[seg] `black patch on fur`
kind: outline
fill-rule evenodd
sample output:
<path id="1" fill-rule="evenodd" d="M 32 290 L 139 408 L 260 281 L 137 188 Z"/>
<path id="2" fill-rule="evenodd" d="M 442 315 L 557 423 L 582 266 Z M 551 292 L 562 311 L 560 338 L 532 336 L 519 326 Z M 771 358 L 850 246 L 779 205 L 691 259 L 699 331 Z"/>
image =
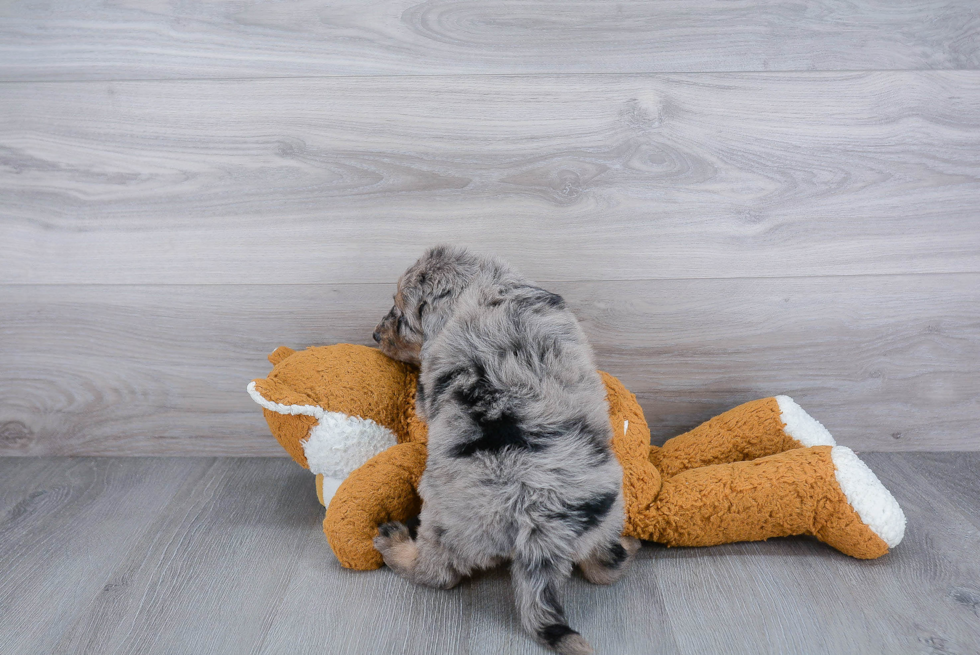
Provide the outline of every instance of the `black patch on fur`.
<path id="1" fill-rule="evenodd" d="M 473 360 L 472 365 L 472 371 L 474 379 L 470 386 L 460 389 L 457 393 L 457 398 L 459 402 L 469 408 L 474 420 L 479 421 L 487 415 L 487 407 L 498 400 L 500 393 L 488 379 L 485 366 L 479 361 Z"/>
<path id="2" fill-rule="evenodd" d="M 609 440 L 605 426 L 599 430 L 589 425 L 587 417 L 577 417 L 562 422 L 554 428 L 536 431 L 531 435 L 545 441 L 550 441 L 565 438 L 575 438 L 581 442 L 583 448 L 588 449 L 592 457 L 592 465 L 597 466 L 607 463 L 612 456 Z"/>
<path id="3" fill-rule="evenodd" d="M 594 463 L 596 466 L 607 463 L 612 456 L 610 447 L 599 441 L 598 437 L 589 440 L 589 446 L 592 451 L 594 459 Z"/>
<path id="4" fill-rule="evenodd" d="M 523 297 L 518 297 L 517 304 L 533 309 L 541 309 L 548 308 L 558 310 L 566 310 L 566 304 L 564 300 L 560 295 L 552 293 L 538 287 L 528 286 L 530 293 Z"/>
<path id="5" fill-rule="evenodd" d="M 398 532 L 402 526 L 397 522 L 387 522 L 378 527 L 379 533 L 382 537 L 389 538 Z"/>
<path id="6" fill-rule="evenodd" d="M 417 514 L 416 516 L 410 518 L 404 523 L 409 532 L 410 537 L 414 540 L 417 538 L 418 529 L 420 525 L 420 518 Z"/>
<path id="7" fill-rule="evenodd" d="M 458 458 L 472 456 L 478 452 L 498 453 L 506 448 L 520 449 L 535 451 L 541 450 L 541 445 L 530 442 L 526 434 L 519 426 L 516 418 L 509 414 L 505 413 L 498 418 L 490 419 L 483 417 L 475 417 L 476 422 L 482 434 L 476 439 L 468 442 L 458 444 L 451 450 L 451 455 Z"/>
<path id="8" fill-rule="evenodd" d="M 433 388 L 433 392 L 431 397 L 433 402 L 437 402 L 439 399 L 453 383 L 456 377 L 466 372 L 466 369 L 458 368 L 442 374 L 436 380 Z"/>
<path id="9" fill-rule="evenodd" d="M 597 466 L 607 463 L 613 456 L 611 444 L 612 437 L 610 425 L 607 421 L 602 426 L 593 425 L 585 415 L 566 422 L 562 425 L 571 433 L 575 433 L 576 437 L 584 442 L 583 446 L 591 455 L 593 464 Z"/>
<path id="10" fill-rule="evenodd" d="M 425 400 L 425 389 L 420 378 L 417 382 L 416 395 L 417 401 L 424 404 Z"/>
<path id="11" fill-rule="evenodd" d="M 617 492 L 610 492 L 594 496 L 565 510 L 551 514 L 551 518 L 562 520 L 572 525 L 577 533 L 581 534 L 597 526 L 610 510 L 617 497 Z"/>
<path id="12" fill-rule="evenodd" d="M 549 646 L 554 648 L 567 636 L 573 634 L 579 634 L 575 630 L 571 629 L 568 625 L 555 623 L 541 628 L 538 632 L 538 637 Z"/>
<path id="13" fill-rule="evenodd" d="M 608 558 L 607 563 L 609 567 L 618 568 L 627 559 L 628 553 L 621 543 L 617 542 L 611 546 L 608 552 Z"/>
<path id="14" fill-rule="evenodd" d="M 549 292 L 545 292 L 544 303 L 552 308 L 563 310 L 566 309 L 566 304 L 562 296 Z"/>
<path id="15" fill-rule="evenodd" d="M 538 435 L 529 434 L 520 427 L 518 417 L 509 411 L 496 409 L 501 403 L 502 392 L 490 382 L 484 365 L 475 359 L 472 363 L 472 373 L 473 377 L 468 385 L 458 389 L 454 394 L 459 405 L 464 408 L 479 429 L 479 436 L 471 441 L 458 444 L 450 451 L 453 457 L 469 457 L 479 452 L 498 453 L 507 448 L 535 451 L 543 450 L 545 442 L 530 438 Z"/>
<path id="16" fill-rule="evenodd" d="M 564 611 L 557 596 L 556 592 L 552 584 L 548 584 L 542 591 L 541 597 L 542 603 L 546 610 L 551 613 L 554 619 L 560 620 L 564 618 Z"/>

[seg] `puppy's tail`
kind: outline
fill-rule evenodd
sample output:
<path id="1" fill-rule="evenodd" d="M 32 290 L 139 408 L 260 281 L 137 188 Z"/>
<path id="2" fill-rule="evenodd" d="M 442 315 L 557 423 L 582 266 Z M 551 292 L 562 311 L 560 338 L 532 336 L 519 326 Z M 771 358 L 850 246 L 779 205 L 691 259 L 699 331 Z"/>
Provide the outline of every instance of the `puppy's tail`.
<path id="1" fill-rule="evenodd" d="M 557 597 L 557 590 L 562 580 L 569 575 L 571 564 L 564 566 L 550 560 L 516 557 L 512 563 L 511 572 L 519 614 L 524 628 L 539 641 L 562 655 L 592 655 L 594 651 L 586 640 L 577 632 L 568 626 L 563 609 Z"/>

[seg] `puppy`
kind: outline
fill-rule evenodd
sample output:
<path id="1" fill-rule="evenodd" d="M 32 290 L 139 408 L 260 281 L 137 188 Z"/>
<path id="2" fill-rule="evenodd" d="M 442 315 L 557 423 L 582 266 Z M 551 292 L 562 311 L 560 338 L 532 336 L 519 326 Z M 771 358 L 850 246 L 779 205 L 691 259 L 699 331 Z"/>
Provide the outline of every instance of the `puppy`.
<path id="1" fill-rule="evenodd" d="M 415 583 L 448 589 L 469 573 L 509 561 L 521 623 L 538 641 L 565 655 L 592 653 L 590 645 L 568 625 L 557 591 L 576 563 L 590 582 L 608 585 L 622 576 L 640 542 L 621 536 L 624 520 L 622 471 L 609 445 L 612 437 L 605 391 L 584 333 L 561 297 L 539 288 L 496 259 L 475 255 L 464 249 L 444 246 L 430 249 L 400 277 L 394 305 L 373 334 L 383 352 L 396 359 L 421 365 L 415 408 L 429 428 L 427 467 L 418 488 L 424 503 L 415 535 L 403 523 L 385 523 L 374 543 L 389 567 Z"/>

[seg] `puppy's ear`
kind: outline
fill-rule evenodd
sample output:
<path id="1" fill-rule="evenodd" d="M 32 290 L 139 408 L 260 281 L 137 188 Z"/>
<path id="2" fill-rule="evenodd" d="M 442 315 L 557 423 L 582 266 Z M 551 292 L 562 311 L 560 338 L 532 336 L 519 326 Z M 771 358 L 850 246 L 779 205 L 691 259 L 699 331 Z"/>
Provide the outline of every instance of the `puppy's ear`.
<path id="1" fill-rule="evenodd" d="M 438 245 L 427 250 L 422 256 L 417 264 L 421 272 L 420 283 L 424 283 L 427 276 L 431 281 L 432 277 L 439 278 L 449 275 L 470 275 L 474 273 L 479 263 L 479 258 L 464 247 L 445 245 Z"/>
<path id="2" fill-rule="evenodd" d="M 418 315 L 424 335 L 431 336 L 440 331 L 448 319 L 454 295 L 450 290 L 445 290 L 433 296 L 429 296 L 419 304 Z"/>

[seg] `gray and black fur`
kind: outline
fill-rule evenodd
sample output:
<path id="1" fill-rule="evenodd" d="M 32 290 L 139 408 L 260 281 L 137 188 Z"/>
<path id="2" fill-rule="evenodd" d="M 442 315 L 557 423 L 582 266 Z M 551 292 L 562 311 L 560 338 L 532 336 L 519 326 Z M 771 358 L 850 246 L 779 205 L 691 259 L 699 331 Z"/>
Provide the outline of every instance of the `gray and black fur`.
<path id="1" fill-rule="evenodd" d="M 621 537 L 624 520 L 621 469 L 610 447 L 612 435 L 604 389 L 583 331 L 561 297 L 536 286 L 496 259 L 478 256 L 460 248 L 443 246 L 430 249 L 400 278 L 394 306 L 373 334 L 385 354 L 421 365 L 417 394 L 417 414 L 429 423 L 428 463 L 419 490 L 424 502 L 416 535 L 400 523 L 383 524 L 374 543 L 390 567 L 416 583 L 448 588 L 473 571 L 510 561 L 517 603 L 523 626 L 541 642 L 564 654 L 592 653 L 590 645 L 568 625 L 557 591 L 577 562 L 588 580 L 606 585 L 620 578 L 638 546 L 637 540 Z"/>

